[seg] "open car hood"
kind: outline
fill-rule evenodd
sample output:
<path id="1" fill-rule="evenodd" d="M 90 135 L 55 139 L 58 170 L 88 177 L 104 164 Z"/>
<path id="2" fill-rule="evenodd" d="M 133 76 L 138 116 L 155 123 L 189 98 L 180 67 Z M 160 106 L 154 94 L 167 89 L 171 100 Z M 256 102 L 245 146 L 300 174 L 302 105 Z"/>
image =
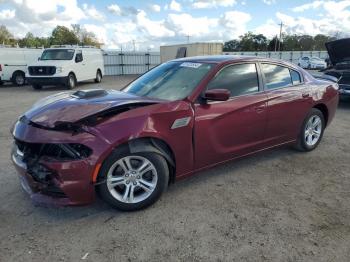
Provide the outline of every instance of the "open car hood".
<path id="1" fill-rule="evenodd" d="M 329 55 L 330 61 L 331 61 L 333 65 L 335 65 L 340 62 L 346 61 L 350 61 L 350 38 L 345 38 L 339 40 L 328 42 L 325 45 L 327 49 Z"/>
<path id="2" fill-rule="evenodd" d="M 111 110 L 116 110 L 120 107 L 131 105 L 146 105 L 163 102 L 165 101 L 145 97 L 141 97 L 126 93 L 114 90 L 92 89 L 94 90 L 83 90 L 74 92 L 62 92 L 42 99 L 35 103 L 31 109 L 25 113 L 25 117 L 31 122 L 43 127 L 50 128 L 56 128 L 60 125 L 69 123 L 71 124 L 76 123 L 91 116 Z"/>

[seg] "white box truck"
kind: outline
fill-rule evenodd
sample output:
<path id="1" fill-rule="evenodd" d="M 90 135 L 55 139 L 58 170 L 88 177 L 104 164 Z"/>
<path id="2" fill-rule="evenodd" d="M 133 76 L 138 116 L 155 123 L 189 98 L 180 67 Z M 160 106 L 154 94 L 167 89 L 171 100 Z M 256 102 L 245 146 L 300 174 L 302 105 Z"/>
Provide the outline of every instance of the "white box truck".
<path id="1" fill-rule="evenodd" d="M 34 48 L 24 48 L 4 47 L 0 47 L 0 83 L 11 81 L 14 85 L 20 86 L 25 84 L 25 75 L 27 70 L 27 66 L 37 60 L 40 56 L 42 52 L 42 48 L 38 49 Z"/>
<path id="2" fill-rule="evenodd" d="M 53 46 L 44 50 L 39 60 L 28 66 L 28 69 L 26 77 L 29 84 L 31 84 L 34 89 L 40 89 L 46 85 L 63 85 L 72 90 L 76 85 L 77 82 L 89 80 L 93 80 L 97 83 L 101 82 L 104 72 L 104 66 L 102 50 L 91 46 L 68 46 Z"/>

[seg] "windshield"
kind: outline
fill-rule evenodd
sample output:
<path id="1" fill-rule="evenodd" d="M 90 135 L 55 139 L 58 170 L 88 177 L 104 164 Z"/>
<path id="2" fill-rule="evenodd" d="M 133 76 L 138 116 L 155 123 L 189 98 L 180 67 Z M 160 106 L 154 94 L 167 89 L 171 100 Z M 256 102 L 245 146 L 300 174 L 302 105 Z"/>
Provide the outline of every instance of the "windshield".
<path id="1" fill-rule="evenodd" d="M 74 55 L 74 49 L 48 49 L 50 50 L 45 50 L 42 54 L 40 60 L 72 60 L 72 59 Z"/>
<path id="2" fill-rule="evenodd" d="M 148 72 L 133 82 L 122 91 L 140 96 L 144 96 L 154 98 L 173 101 L 182 99 L 190 95 L 195 88 L 208 72 L 213 68 L 214 64 L 186 62 L 172 61 L 161 65 Z"/>

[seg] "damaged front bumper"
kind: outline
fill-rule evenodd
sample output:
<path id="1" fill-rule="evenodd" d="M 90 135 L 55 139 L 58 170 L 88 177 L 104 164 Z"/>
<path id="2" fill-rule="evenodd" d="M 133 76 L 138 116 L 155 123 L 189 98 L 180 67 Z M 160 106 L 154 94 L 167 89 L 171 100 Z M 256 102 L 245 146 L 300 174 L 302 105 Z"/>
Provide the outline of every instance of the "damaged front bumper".
<path id="1" fill-rule="evenodd" d="M 19 175 L 22 186 L 29 194 L 32 200 L 41 204 L 58 205 L 83 205 L 92 203 L 95 198 L 95 193 L 93 177 L 99 159 L 108 146 L 104 140 L 90 133 L 83 132 L 78 134 L 72 135 L 72 133 L 42 129 L 31 125 L 25 122 L 18 121 L 14 127 L 12 132 L 15 140 L 11 157 L 14 164 Z"/>

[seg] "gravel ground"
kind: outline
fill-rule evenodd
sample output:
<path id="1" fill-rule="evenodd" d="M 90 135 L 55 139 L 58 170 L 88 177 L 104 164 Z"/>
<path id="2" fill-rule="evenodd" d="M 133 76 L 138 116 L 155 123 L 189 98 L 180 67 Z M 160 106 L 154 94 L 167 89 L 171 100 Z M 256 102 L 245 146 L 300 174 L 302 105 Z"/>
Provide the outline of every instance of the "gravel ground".
<path id="1" fill-rule="evenodd" d="M 350 261 L 350 102 L 340 104 L 334 121 L 326 131 L 324 138 L 318 149 L 310 153 L 299 153 L 287 148 L 264 152 L 242 160 L 228 163 L 172 185 L 157 203 L 149 208 L 138 212 L 124 213 L 114 210 L 100 200 L 91 206 L 79 207 L 51 208 L 35 206 L 21 188 L 10 159 L 11 137 L 9 130 L 11 124 L 38 99 L 62 90 L 58 88 L 50 88 L 37 92 L 28 87 L 0 87 L 0 108 L 1 112 L 0 131 L 0 261 L 101 261 L 294 261 Z M 85 83 L 78 88 L 120 88 L 134 77 L 106 77 L 101 84 Z"/>

